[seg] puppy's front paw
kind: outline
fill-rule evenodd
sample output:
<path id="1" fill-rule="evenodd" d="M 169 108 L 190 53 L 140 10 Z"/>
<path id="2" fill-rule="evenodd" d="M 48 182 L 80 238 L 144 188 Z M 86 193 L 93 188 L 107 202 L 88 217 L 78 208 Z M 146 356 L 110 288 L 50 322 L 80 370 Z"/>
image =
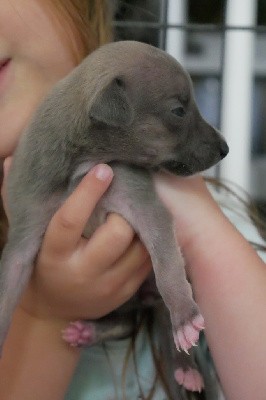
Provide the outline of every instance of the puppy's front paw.
<path id="1" fill-rule="evenodd" d="M 84 346 L 89 346 L 95 343 L 96 339 L 95 325 L 92 323 L 80 321 L 74 321 L 76 322 L 71 322 L 68 327 L 64 330 L 62 332 L 62 338 L 73 347 Z"/>
<path id="2" fill-rule="evenodd" d="M 196 316 L 191 319 L 191 321 L 189 321 L 180 327 L 174 332 L 173 331 L 174 340 L 176 347 L 178 351 L 183 350 L 187 353 L 190 348 L 195 345 L 199 338 L 199 334 L 202 329 L 204 329 L 204 320 L 201 314 L 197 314 Z"/>
<path id="3" fill-rule="evenodd" d="M 176 368 L 174 375 L 176 380 L 178 384 L 183 386 L 186 389 L 192 391 L 200 392 L 202 391 L 204 387 L 204 383 L 201 375 L 198 370 L 193 368 L 189 368 L 188 370 L 183 370 L 182 368 L 178 368 L 177 370 Z"/>

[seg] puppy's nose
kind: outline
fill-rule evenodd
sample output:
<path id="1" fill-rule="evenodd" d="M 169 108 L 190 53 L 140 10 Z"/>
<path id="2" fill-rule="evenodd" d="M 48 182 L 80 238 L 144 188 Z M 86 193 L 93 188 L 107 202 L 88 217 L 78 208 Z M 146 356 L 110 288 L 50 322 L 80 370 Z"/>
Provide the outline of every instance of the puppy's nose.
<path id="1" fill-rule="evenodd" d="M 228 154 L 229 150 L 229 148 L 226 142 L 224 140 L 221 144 L 220 148 L 220 152 L 221 158 L 222 159 Z"/>

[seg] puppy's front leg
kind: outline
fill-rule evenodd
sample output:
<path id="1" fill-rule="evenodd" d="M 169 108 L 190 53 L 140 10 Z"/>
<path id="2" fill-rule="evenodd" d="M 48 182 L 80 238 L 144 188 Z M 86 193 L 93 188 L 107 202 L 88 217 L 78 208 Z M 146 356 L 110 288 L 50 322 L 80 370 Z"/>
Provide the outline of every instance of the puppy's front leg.
<path id="1" fill-rule="evenodd" d="M 115 165 L 113 166 L 115 177 L 112 187 L 104 198 L 104 207 L 109 211 L 117 212 L 127 219 L 139 235 L 150 254 L 153 266 L 158 289 L 165 303 L 169 310 L 172 324 L 175 343 L 178 349 L 183 348 L 186 352 L 198 339 L 200 330 L 203 329 L 203 319 L 199 312 L 198 308 L 192 297 L 192 290 L 186 278 L 183 258 L 175 237 L 172 218 L 156 194 L 150 173 L 138 168 Z"/>
<path id="2" fill-rule="evenodd" d="M 173 329 L 174 338 L 177 349 L 181 348 L 186 351 L 198 340 L 199 332 L 203 327 L 203 319 L 200 314 L 197 306 L 192 297 L 192 293 L 191 288 L 186 278 L 184 266 L 184 261 L 175 237 L 171 218 L 160 202 L 156 200 L 153 207 L 143 201 L 140 207 L 136 212 L 135 226 L 132 224 L 140 236 L 149 251 L 152 261 L 158 289 L 165 303 L 169 310 Z"/>

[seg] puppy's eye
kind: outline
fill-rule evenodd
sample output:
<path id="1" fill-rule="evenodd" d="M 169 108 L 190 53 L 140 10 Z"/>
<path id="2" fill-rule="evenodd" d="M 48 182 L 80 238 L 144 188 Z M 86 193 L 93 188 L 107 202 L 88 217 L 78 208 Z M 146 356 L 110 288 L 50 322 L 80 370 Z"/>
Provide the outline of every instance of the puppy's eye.
<path id="1" fill-rule="evenodd" d="M 177 107 L 171 110 L 171 112 L 175 115 L 179 117 L 184 117 L 185 113 L 185 111 L 183 107 L 182 106 L 178 106 L 180 107 Z"/>

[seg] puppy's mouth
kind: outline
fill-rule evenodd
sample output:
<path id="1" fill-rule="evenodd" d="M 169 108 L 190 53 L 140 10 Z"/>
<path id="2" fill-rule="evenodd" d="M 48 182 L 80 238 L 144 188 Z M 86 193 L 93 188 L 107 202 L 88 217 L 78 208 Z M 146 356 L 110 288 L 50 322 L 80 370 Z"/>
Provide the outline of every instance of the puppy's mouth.
<path id="1" fill-rule="evenodd" d="M 166 162 L 165 162 L 160 165 L 160 169 L 165 170 L 172 173 L 176 175 L 184 176 L 188 176 L 193 174 L 194 173 L 192 169 L 186 164 L 181 162 L 173 161 L 168 161 Z"/>

